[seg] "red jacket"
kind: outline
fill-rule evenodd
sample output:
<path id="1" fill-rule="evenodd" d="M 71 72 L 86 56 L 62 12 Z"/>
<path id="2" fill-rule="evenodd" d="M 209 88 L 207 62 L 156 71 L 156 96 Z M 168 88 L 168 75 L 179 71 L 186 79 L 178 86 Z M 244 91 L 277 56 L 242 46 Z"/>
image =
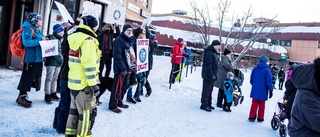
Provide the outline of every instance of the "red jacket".
<path id="1" fill-rule="evenodd" d="M 173 51 L 172 49 L 173 53 L 172 51 L 171 63 L 180 64 L 182 61 L 182 57 L 183 53 L 182 49 L 183 43 L 182 43 L 177 40 L 176 40 L 174 44 Z M 176 57 L 176 59 L 174 58 Z M 175 59 L 175 62 L 174 60 Z"/>

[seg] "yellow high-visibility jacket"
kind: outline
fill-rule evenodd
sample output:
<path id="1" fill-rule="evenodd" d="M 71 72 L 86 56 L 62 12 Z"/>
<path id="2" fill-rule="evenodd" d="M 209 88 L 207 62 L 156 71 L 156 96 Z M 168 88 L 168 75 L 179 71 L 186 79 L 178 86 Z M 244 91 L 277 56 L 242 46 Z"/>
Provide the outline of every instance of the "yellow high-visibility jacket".
<path id="1" fill-rule="evenodd" d="M 98 77 L 101 51 L 98 46 L 99 46 L 99 44 L 98 39 L 95 38 L 83 32 L 88 31 L 90 34 L 90 32 L 95 36 L 97 36 L 90 27 L 89 27 L 85 25 L 79 25 L 78 28 L 83 30 L 85 31 L 78 31 L 68 36 L 68 42 L 70 47 L 69 54 L 69 58 L 68 63 L 69 67 L 68 80 L 68 87 L 72 90 L 82 90 L 86 87 L 89 86 L 93 86 L 97 84 L 98 84 L 99 79 Z"/>

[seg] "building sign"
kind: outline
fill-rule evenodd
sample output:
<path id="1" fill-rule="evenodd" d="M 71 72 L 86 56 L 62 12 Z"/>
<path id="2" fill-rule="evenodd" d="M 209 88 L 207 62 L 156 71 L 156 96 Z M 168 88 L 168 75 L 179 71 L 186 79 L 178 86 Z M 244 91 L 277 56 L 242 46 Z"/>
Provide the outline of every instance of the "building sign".
<path id="1" fill-rule="evenodd" d="M 104 19 L 104 22 L 111 24 L 117 23 L 118 24 L 122 24 L 120 25 L 124 24 L 125 20 L 125 8 L 123 7 L 118 6 L 114 5 L 108 5 L 107 11 L 106 15 Z"/>
<path id="2" fill-rule="evenodd" d="M 152 15 L 146 11 L 142 9 L 140 11 L 140 15 L 143 17 L 148 18 Z"/>
<path id="3" fill-rule="evenodd" d="M 148 56 L 149 40 L 147 39 L 137 39 L 137 45 L 136 49 L 137 53 L 137 73 L 144 72 L 149 70 L 148 65 Z"/>
<path id="4" fill-rule="evenodd" d="M 131 3 L 128 4 L 128 9 L 129 9 L 139 14 L 140 14 L 140 8 L 136 6 Z"/>

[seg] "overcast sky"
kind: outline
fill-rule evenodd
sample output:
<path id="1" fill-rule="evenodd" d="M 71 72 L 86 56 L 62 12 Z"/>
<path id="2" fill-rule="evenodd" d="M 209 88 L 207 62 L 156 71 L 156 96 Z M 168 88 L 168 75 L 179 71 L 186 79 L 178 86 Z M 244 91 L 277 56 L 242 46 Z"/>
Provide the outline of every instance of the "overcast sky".
<path id="1" fill-rule="evenodd" d="M 233 13 L 238 13 L 239 15 L 243 15 L 242 13 L 249 8 L 251 4 L 254 12 L 254 17 L 266 17 L 271 18 L 278 15 L 276 19 L 281 23 L 285 23 L 292 22 L 290 23 L 301 22 L 320 22 L 320 0 L 231 0 L 232 4 L 229 12 L 227 16 L 231 18 Z M 153 0 L 152 12 L 153 14 L 158 13 L 170 13 L 174 10 L 184 10 L 190 13 L 187 9 L 190 9 L 189 0 Z M 208 0 L 208 6 L 213 8 L 216 7 L 219 0 Z M 198 2 L 203 4 L 207 0 L 195 0 Z M 217 11 L 212 10 L 213 16 Z M 218 16 L 213 17 L 215 18 Z"/>

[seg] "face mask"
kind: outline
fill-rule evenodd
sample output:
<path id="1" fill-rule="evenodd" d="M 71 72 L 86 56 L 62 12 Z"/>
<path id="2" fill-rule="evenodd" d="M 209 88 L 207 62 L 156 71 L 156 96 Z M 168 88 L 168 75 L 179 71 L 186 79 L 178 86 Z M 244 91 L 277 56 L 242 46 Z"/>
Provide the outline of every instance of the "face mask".
<path id="1" fill-rule="evenodd" d="M 106 29 L 105 32 L 106 33 L 108 34 L 112 31 L 110 29 Z"/>

